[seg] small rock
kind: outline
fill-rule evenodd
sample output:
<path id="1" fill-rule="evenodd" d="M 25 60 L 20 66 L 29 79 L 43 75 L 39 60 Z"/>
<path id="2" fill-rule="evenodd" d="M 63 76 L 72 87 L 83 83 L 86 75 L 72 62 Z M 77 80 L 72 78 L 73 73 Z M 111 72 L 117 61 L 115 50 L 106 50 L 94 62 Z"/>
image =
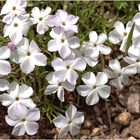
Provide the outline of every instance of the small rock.
<path id="1" fill-rule="evenodd" d="M 10 136 L 8 134 L 5 133 L 1 135 L 0 133 L 0 140 L 5 139 L 10 139 Z"/>
<path id="2" fill-rule="evenodd" d="M 87 135 L 83 135 L 80 139 L 81 140 L 87 140 L 88 138 L 88 136 Z"/>
<path id="3" fill-rule="evenodd" d="M 140 113 L 140 94 L 138 93 L 132 93 L 134 94 L 130 94 L 130 96 L 129 96 L 126 104 L 127 106 L 128 111 L 132 113 Z"/>
<path id="4" fill-rule="evenodd" d="M 129 112 L 124 112 L 122 113 L 118 116 L 115 118 L 115 122 L 124 126 L 129 125 L 131 120 L 132 116 Z"/>
<path id="5" fill-rule="evenodd" d="M 138 119 L 133 121 L 130 126 L 130 132 L 129 133 L 133 136 L 139 139 L 140 139 L 140 118 Z"/>
<path id="6" fill-rule="evenodd" d="M 84 123 L 84 128 L 91 128 L 91 127 L 93 123 L 91 119 L 86 119 Z"/>
<path id="7" fill-rule="evenodd" d="M 101 129 L 99 128 L 94 128 L 92 131 L 92 135 L 94 136 L 98 136 L 101 132 Z"/>
<path id="8" fill-rule="evenodd" d="M 89 135 L 90 134 L 90 130 L 88 129 L 85 129 L 81 130 L 80 134 L 81 132 L 81 135 Z"/>
<path id="9" fill-rule="evenodd" d="M 124 128 L 121 132 L 121 138 L 124 139 L 128 138 L 130 133 L 129 132 L 129 127 Z"/>
<path id="10" fill-rule="evenodd" d="M 135 138 L 131 136 L 131 137 L 128 138 L 128 140 L 137 140 Z"/>

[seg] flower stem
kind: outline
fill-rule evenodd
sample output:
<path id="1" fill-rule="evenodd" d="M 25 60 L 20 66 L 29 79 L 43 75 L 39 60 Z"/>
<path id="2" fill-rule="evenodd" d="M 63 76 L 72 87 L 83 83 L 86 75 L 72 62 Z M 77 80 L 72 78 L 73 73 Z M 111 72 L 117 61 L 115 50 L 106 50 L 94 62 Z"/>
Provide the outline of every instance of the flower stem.
<path id="1" fill-rule="evenodd" d="M 109 109 L 107 100 L 105 100 L 105 106 L 107 111 L 107 115 L 109 120 L 109 124 L 112 136 L 114 135 L 113 132 L 111 119 L 110 110 Z M 104 57 L 101 53 L 100 55 L 101 61 L 101 69 L 103 70 L 105 66 L 105 62 Z"/>

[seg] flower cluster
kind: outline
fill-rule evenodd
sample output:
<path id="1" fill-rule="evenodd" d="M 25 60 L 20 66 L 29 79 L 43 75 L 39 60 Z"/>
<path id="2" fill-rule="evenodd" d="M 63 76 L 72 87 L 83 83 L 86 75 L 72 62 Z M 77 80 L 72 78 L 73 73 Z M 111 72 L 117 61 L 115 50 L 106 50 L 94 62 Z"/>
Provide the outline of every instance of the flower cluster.
<path id="1" fill-rule="evenodd" d="M 2 9 L 0 14 L 4 16 L 2 20 L 5 24 L 3 32 L 4 36 L 9 38 L 10 42 L 0 48 L 0 66 L 1 64 L 0 73 L 0 92 L 8 91 L 7 92 L 0 94 L 0 100 L 3 106 L 8 106 L 8 115 L 5 116 L 5 120 L 9 125 L 14 127 L 11 134 L 20 136 L 25 134 L 25 132 L 29 135 L 33 135 L 37 133 L 39 126 L 36 122 L 40 119 L 40 112 L 36 105 L 30 97 L 33 95 L 33 88 L 24 84 L 19 85 L 17 82 L 13 81 L 9 83 L 5 77 L 12 72 L 12 64 L 15 63 L 20 66 L 21 71 L 26 74 L 30 74 L 38 66 L 46 67 L 48 58 L 45 54 L 44 55 L 42 50 L 33 39 L 28 39 L 28 34 L 31 26 L 36 26 L 36 31 L 40 36 L 51 30 L 49 34 L 51 38 L 48 42 L 46 49 L 50 54 L 54 52 L 56 54 L 51 61 L 52 70 L 46 77 L 47 82 L 48 84 L 44 92 L 47 96 L 56 93 L 58 98 L 61 102 L 65 102 L 65 90 L 70 92 L 74 91 L 78 94 L 86 98 L 86 105 L 94 105 L 98 103 L 100 99 L 107 100 L 110 95 L 112 86 L 118 89 L 121 89 L 129 83 L 129 77 L 140 72 L 140 5 L 139 7 L 139 11 L 132 20 L 127 23 L 125 28 L 122 22 L 118 21 L 114 24 L 114 29 L 110 32 L 108 36 L 104 33 L 98 35 L 96 31 L 89 32 L 89 40 L 80 43 L 80 39 L 76 35 L 78 32 L 78 28 L 77 23 L 80 17 L 68 13 L 64 10 L 58 9 L 54 15 L 51 14 L 51 8 L 41 9 L 35 7 L 31 10 L 31 14 L 26 12 L 27 0 L 7 0 Z M 59 138 L 64 137 L 70 130 L 70 134 L 74 136 L 79 132 L 81 124 L 84 122 L 84 113 L 77 111 L 77 108 L 71 104 L 65 112 L 66 117 L 62 115 L 55 117 L 53 121 L 55 126 L 60 129 Z M 114 51 L 107 44 L 108 41 L 115 45 L 119 44 L 123 59 L 126 64 L 124 68 L 119 58 L 114 58 L 108 62 L 110 66 L 106 66 L 104 62 L 104 56 L 109 55 Z M 100 67 L 98 71 L 95 70 L 97 66 Z M 80 78 L 81 83 L 77 82 Z M 10 59 L 11 65 L 8 60 L 8 59 Z"/>

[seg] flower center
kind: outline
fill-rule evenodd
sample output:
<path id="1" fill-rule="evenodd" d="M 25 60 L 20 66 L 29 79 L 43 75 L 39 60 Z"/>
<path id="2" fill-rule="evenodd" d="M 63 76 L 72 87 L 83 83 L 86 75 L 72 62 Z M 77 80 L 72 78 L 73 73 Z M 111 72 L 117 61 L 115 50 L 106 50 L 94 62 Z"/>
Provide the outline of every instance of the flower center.
<path id="1" fill-rule="evenodd" d="M 39 21 L 42 21 L 44 19 L 41 17 L 40 16 Z"/>
<path id="2" fill-rule="evenodd" d="M 67 24 L 65 22 L 61 22 L 63 23 L 61 24 L 65 26 Z"/>
<path id="3" fill-rule="evenodd" d="M 14 27 L 18 27 L 18 23 L 14 23 Z"/>
<path id="4" fill-rule="evenodd" d="M 96 89 L 96 86 L 94 84 L 93 89 Z"/>
<path id="5" fill-rule="evenodd" d="M 58 86 L 61 86 L 63 84 L 59 83 L 58 82 Z"/>
<path id="6" fill-rule="evenodd" d="M 19 101 L 19 97 L 16 97 L 16 101 Z"/>
<path id="7" fill-rule="evenodd" d="M 24 118 L 20 121 L 25 122 L 27 120 Z"/>
<path id="8" fill-rule="evenodd" d="M 15 5 L 14 7 L 13 5 L 12 10 L 15 11 L 16 9 Z"/>
<path id="9" fill-rule="evenodd" d="M 127 32 L 124 32 L 124 36 L 127 36 Z"/>
<path id="10" fill-rule="evenodd" d="M 68 65 L 65 67 L 68 69 L 70 69 L 70 66 Z"/>
<path id="11" fill-rule="evenodd" d="M 32 55 L 31 54 L 28 50 L 27 55 L 28 56 Z"/>
<path id="12" fill-rule="evenodd" d="M 92 46 L 96 48 L 97 46 L 97 44 L 95 44 Z"/>
<path id="13" fill-rule="evenodd" d="M 66 42 L 65 41 L 62 37 L 61 42 L 62 43 Z"/>

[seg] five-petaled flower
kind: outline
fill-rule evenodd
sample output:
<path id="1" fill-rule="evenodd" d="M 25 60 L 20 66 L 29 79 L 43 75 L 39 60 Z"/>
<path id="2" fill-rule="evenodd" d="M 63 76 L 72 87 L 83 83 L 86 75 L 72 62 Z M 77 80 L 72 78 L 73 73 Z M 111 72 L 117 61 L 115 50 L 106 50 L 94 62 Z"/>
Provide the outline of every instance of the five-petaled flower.
<path id="1" fill-rule="evenodd" d="M 66 89 L 68 91 L 73 91 L 75 87 L 75 86 L 66 81 L 60 81 L 57 79 L 56 78 L 54 74 L 54 72 L 53 72 L 49 74 L 48 74 L 46 78 L 47 79 L 49 84 L 46 89 L 45 91 L 45 95 L 48 95 L 53 94 L 57 92 L 57 95 L 60 101 L 64 102 L 64 89 Z"/>
<path id="2" fill-rule="evenodd" d="M 17 52 L 19 56 L 19 61 L 21 69 L 24 73 L 28 74 L 34 70 L 36 64 L 37 67 L 38 66 L 46 66 L 47 61 L 47 57 L 42 53 L 41 54 L 41 50 L 35 42 L 33 39 L 29 45 L 29 40 L 26 38 L 24 38 L 23 40 L 23 44 L 22 42 L 20 47 L 17 47 Z"/>
<path id="3" fill-rule="evenodd" d="M 54 122 L 54 125 L 58 128 L 60 128 L 60 132 L 59 133 L 58 138 L 62 138 L 70 131 L 71 136 L 72 135 L 74 135 L 78 134 L 79 130 L 80 130 L 80 126 L 84 121 L 84 113 L 82 112 L 77 111 L 77 109 L 74 105 L 70 105 L 68 109 L 67 109 L 65 113 L 66 117 L 61 115 L 55 118 L 53 122 Z"/>
<path id="4" fill-rule="evenodd" d="M 55 27 L 59 27 L 64 31 L 72 31 L 77 33 L 78 32 L 78 28 L 76 24 L 79 18 L 78 16 L 70 15 L 72 14 L 68 15 L 69 14 L 65 11 L 60 9 L 58 10 L 57 10 L 56 14 L 52 17 L 49 19 L 49 24 L 55 26 Z"/>
<path id="5" fill-rule="evenodd" d="M 50 16 L 49 13 L 50 15 L 51 9 L 52 8 L 48 7 L 45 9 L 40 10 L 38 7 L 34 7 L 32 10 L 31 16 L 33 17 L 30 18 L 33 24 L 37 24 L 37 32 L 40 34 L 44 34 L 47 30 L 48 32 L 49 27 L 48 29 L 49 24 L 48 26 L 48 20 Z"/>
<path id="6" fill-rule="evenodd" d="M 33 135 L 36 134 L 39 127 L 39 125 L 35 122 L 38 121 L 40 118 L 40 112 L 38 108 L 28 109 L 26 107 L 22 107 L 22 110 L 21 111 L 17 110 L 16 109 L 14 113 L 13 114 L 15 115 L 13 115 L 9 113 L 7 113 L 9 114 L 5 116 L 5 121 L 6 119 L 7 124 L 13 127 L 14 127 L 12 133 L 13 135 L 22 136 L 26 133 L 25 132 L 29 135 Z"/>
<path id="7" fill-rule="evenodd" d="M 25 106 L 29 108 L 34 108 L 36 106 L 33 102 L 30 97 L 33 93 L 33 89 L 30 87 L 24 84 L 20 86 L 19 85 L 19 84 L 15 82 L 11 82 L 13 83 L 10 83 L 9 88 L 7 91 L 7 93 L 4 93 L 0 95 L 0 101 L 3 103 L 1 104 L 5 106 L 9 106 L 8 108 L 8 112 L 12 115 L 15 111 L 20 112 L 22 112 L 22 110 Z"/>
<path id="8" fill-rule="evenodd" d="M 82 80 L 85 84 L 86 85 L 81 85 L 77 87 L 77 90 L 80 95 L 84 97 L 86 97 L 86 103 L 89 105 L 93 105 L 99 102 L 99 96 L 104 99 L 107 99 L 109 97 L 111 90 L 110 86 L 104 84 L 106 84 L 108 80 L 108 78 L 104 72 L 98 72 L 96 78 L 94 74 L 95 73 L 89 72 L 88 72 L 86 73 L 82 76 Z"/>

